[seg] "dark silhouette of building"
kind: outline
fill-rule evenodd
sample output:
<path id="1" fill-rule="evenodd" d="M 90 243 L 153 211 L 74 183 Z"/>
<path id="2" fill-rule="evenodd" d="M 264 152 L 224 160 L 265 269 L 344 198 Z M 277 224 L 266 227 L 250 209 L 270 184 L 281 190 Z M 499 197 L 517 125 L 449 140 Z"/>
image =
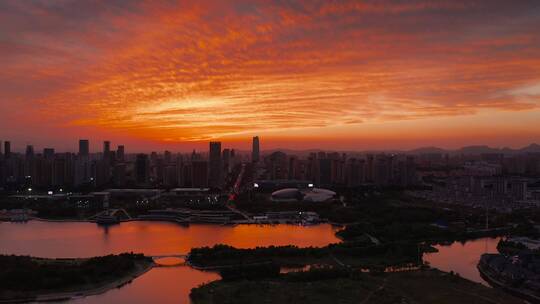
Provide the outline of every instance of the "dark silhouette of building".
<path id="1" fill-rule="evenodd" d="M 25 155 L 27 159 L 30 159 L 34 157 L 34 147 L 31 145 L 27 145 L 26 150 L 26 151 Z"/>
<path id="2" fill-rule="evenodd" d="M 149 181 L 149 172 L 150 166 L 148 156 L 147 154 L 137 154 L 136 159 L 135 167 L 136 175 L 136 183 L 140 185 L 143 184 L 143 185 L 148 183 Z"/>
<path id="3" fill-rule="evenodd" d="M 111 153 L 110 146 L 110 141 L 104 141 L 103 146 L 103 159 L 109 159 L 110 157 L 110 151 Z"/>
<path id="4" fill-rule="evenodd" d="M 119 145 L 117 149 L 116 157 L 118 161 L 123 162 L 125 159 L 125 149 L 124 145 Z"/>
<path id="5" fill-rule="evenodd" d="M 289 175 L 288 171 L 289 167 L 286 154 L 280 151 L 276 151 L 265 158 L 267 167 L 269 174 L 269 178 L 273 180 L 287 179 Z"/>
<path id="6" fill-rule="evenodd" d="M 5 141 L 4 144 L 4 157 L 7 159 L 11 157 L 11 145 L 10 141 Z"/>
<path id="7" fill-rule="evenodd" d="M 89 140 L 84 139 L 80 139 L 82 140 L 79 140 L 79 156 L 88 157 L 89 155 Z"/>
<path id="8" fill-rule="evenodd" d="M 201 160 L 196 160 L 191 162 L 191 171 L 192 175 L 191 177 L 192 187 L 197 188 L 203 188 L 208 187 L 209 182 L 208 177 L 208 162 Z"/>
<path id="9" fill-rule="evenodd" d="M 126 185 L 127 179 L 127 175 L 126 164 L 122 163 L 121 163 L 114 165 L 113 172 L 113 181 L 115 186 L 119 187 L 123 187 Z"/>
<path id="10" fill-rule="evenodd" d="M 221 186 L 222 176 L 222 171 L 221 148 L 221 142 L 210 142 L 209 147 L 209 178 L 208 183 L 210 187 L 214 187 L 218 188 Z"/>
<path id="11" fill-rule="evenodd" d="M 45 159 L 49 159 L 49 160 L 54 158 L 55 153 L 55 149 L 51 148 L 44 148 L 43 151 L 43 156 Z"/>
<path id="12" fill-rule="evenodd" d="M 223 149 L 222 157 L 223 165 L 223 170 L 227 175 L 230 171 L 231 163 L 231 153 L 230 149 Z"/>
<path id="13" fill-rule="evenodd" d="M 252 149 L 252 162 L 259 162 L 260 158 L 260 145 L 259 138 L 260 137 L 256 136 L 254 138 L 253 136 Z"/>

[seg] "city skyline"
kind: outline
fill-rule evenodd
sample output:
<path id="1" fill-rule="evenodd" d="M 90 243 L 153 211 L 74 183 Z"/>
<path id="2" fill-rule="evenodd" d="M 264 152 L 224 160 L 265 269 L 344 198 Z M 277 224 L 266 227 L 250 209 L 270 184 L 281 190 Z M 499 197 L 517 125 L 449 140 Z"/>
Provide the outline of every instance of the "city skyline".
<path id="1" fill-rule="evenodd" d="M 539 5 L 533 1 L 483 1 L 471 3 L 451 1 L 418 1 L 404 3 L 344 1 L 337 3 L 311 1 L 290 3 L 268 2 L 201 3 L 188 1 L 181 4 L 145 1 L 113 4 L 88 1 L 44 2 L 5 1 L 0 4 L 0 34 L 3 38 L 0 54 L 0 127 L 3 137 L 20 139 L 37 147 L 49 142 L 62 151 L 72 146 L 72 139 L 82 137 L 95 142 L 107 139 L 140 150 L 186 150 L 190 147 L 203 147 L 207 141 L 229 142 L 231 147 L 247 149 L 254 133 L 265 138 L 265 149 L 289 147 L 295 149 L 327 148 L 346 149 L 408 149 L 423 146 L 439 146 L 450 148 L 475 144 L 516 147 L 526 145 L 540 138 L 539 111 L 540 85 L 540 43 L 535 29 L 540 27 Z"/>
<path id="2" fill-rule="evenodd" d="M 452 152 L 459 151 L 463 149 L 473 149 L 472 153 L 492 152 L 499 151 L 503 153 L 506 152 L 526 150 L 526 152 L 540 152 L 540 144 L 536 142 L 531 142 L 523 145 L 511 146 L 507 145 L 495 146 L 479 143 L 469 145 L 452 147 L 423 145 L 419 144 L 410 148 L 373 148 L 345 149 L 326 147 L 298 148 L 284 146 L 272 147 L 266 147 L 266 141 L 260 150 L 260 136 L 253 136 L 251 140 L 247 139 L 238 146 L 238 142 L 216 141 L 208 141 L 195 143 L 177 150 L 168 146 L 164 146 L 163 149 L 154 149 L 153 147 L 143 146 L 141 150 L 133 147 L 126 146 L 124 141 L 116 142 L 108 140 L 93 141 L 86 139 L 81 139 L 75 140 L 66 148 L 58 147 L 51 144 L 46 144 L 38 146 L 28 142 L 23 143 L 20 141 L 8 139 L 0 139 L 0 156 L 8 146 L 11 153 L 28 154 L 28 149 L 32 149 L 32 154 L 41 154 L 47 150 L 51 150 L 56 153 L 72 153 L 82 155 L 105 153 L 106 147 L 108 147 L 109 152 L 120 150 L 122 155 L 127 154 L 150 153 L 156 152 L 161 153 L 167 152 L 188 154 L 194 151 L 208 154 L 208 145 L 214 142 L 221 144 L 228 149 L 232 149 L 246 154 L 254 158 L 253 150 L 255 150 L 259 153 L 265 153 L 277 151 L 303 152 L 318 151 L 353 152 L 387 152 L 391 153 L 396 152 L 418 152 L 422 153 L 427 152 Z"/>

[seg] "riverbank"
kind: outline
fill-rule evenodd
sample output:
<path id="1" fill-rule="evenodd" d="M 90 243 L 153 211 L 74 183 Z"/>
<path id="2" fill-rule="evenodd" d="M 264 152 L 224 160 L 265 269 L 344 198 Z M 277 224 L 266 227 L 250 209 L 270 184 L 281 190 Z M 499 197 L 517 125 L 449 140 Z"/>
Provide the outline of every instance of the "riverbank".
<path id="1" fill-rule="evenodd" d="M 71 299 L 101 294 L 113 289 L 123 286 L 152 269 L 155 265 L 152 259 L 140 255 L 123 254 L 85 259 L 49 259 L 13 256 L 1 256 L 0 259 L 4 273 L 0 278 L 2 282 L 2 289 L 0 289 L 0 303 L 12 303 L 56 301 L 63 301 Z M 20 279 L 24 285 L 16 284 Z M 11 263 L 11 270 L 5 263 Z M 12 279 L 11 284 L 5 281 Z M 73 282 L 68 285 L 64 282 Z M 58 282 L 58 284 L 50 283 L 51 282 Z"/>
<path id="2" fill-rule="evenodd" d="M 516 266 L 514 261 L 507 260 L 502 255 L 490 254 L 492 255 L 484 254 L 477 266 L 481 276 L 491 285 L 495 287 L 500 288 L 513 295 L 527 300 L 533 303 L 540 303 L 540 296 L 536 291 L 536 287 L 538 284 L 536 280 L 537 276 L 523 274 L 522 271 L 528 271 L 528 269 L 521 269 Z M 489 260 L 491 259 L 498 259 L 494 262 Z M 527 282 L 522 278 L 527 276 Z M 505 263 L 510 266 L 507 270 Z"/>
<path id="3" fill-rule="evenodd" d="M 352 274 L 334 272 L 306 272 L 282 274 L 274 278 L 268 278 L 247 280 L 215 281 L 193 289 L 190 295 L 193 304 L 208 304 L 219 303 L 223 304 L 262 303 L 339 303 L 343 304 L 362 303 L 378 304 L 389 303 L 416 303 L 420 304 L 437 303 L 443 304 L 458 303 L 505 304 L 517 304 L 523 301 L 495 289 L 488 288 L 480 284 L 471 282 L 454 275 L 433 269 L 426 269 L 414 271 L 380 274 L 375 275 L 356 272 Z"/>

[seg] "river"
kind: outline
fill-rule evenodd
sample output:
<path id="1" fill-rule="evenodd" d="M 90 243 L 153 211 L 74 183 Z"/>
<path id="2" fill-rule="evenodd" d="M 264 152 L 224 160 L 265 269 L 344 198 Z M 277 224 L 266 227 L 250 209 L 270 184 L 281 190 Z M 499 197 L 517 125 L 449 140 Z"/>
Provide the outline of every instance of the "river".
<path id="1" fill-rule="evenodd" d="M 28 255 L 51 258 L 68 257 L 87 257 L 130 252 L 143 253 L 147 255 L 178 255 L 188 253 L 192 247 L 210 246 L 221 243 L 240 248 L 251 248 L 259 246 L 282 245 L 296 245 L 301 247 L 314 246 L 320 247 L 340 241 L 334 236 L 335 228 L 327 224 L 312 226 L 282 225 L 246 225 L 228 226 L 193 224 L 187 227 L 165 222 L 125 222 L 115 226 L 101 227 L 93 223 L 77 222 L 53 222 L 32 221 L 25 223 L 16 223 L 0 222 L 0 254 Z M 122 288 L 111 290 L 101 295 L 91 296 L 70 301 L 76 303 L 189 303 L 189 293 L 191 289 L 203 283 L 219 279 L 216 273 L 199 271 L 186 266 L 179 267 L 155 268 Z"/>
<path id="2" fill-rule="evenodd" d="M 241 248 L 249 248 L 274 245 L 321 246 L 340 241 L 335 237 L 335 228 L 327 224 L 312 226 L 280 225 L 249 225 L 227 226 L 194 224 L 187 227 L 165 222 L 127 222 L 107 227 L 98 226 L 94 223 L 76 222 L 51 222 L 32 221 L 25 223 L 14 223 L 0 222 L 0 253 L 54 258 L 63 257 L 87 257 L 130 252 L 143 253 L 147 255 L 178 255 L 188 253 L 192 247 L 210 246 L 221 243 Z M 191 288 L 220 278 L 216 273 L 199 271 L 186 266 L 155 268 L 122 288 L 112 290 L 100 295 L 71 300 L 70 303 L 86 304 L 103 303 L 189 303 L 189 293 Z M 494 253 L 499 239 L 484 238 L 463 243 L 456 242 L 449 245 L 437 245 L 438 252 L 425 254 L 424 259 L 432 266 L 445 271 L 453 271 L 470 280 L 488 285 L 480 276 L 476 267 L 481 253 Z M 162 262 L 167 265 L 167 258 Z"/>
<path id="3" fill-rule="evenodd" d="M 480 276 L 477 266 L 481 255 L 485 253 L 498 253 L 497 248 L 496 248 L 500 238 L 483 238 L 464 242 L 455 242 L 449 245 L 440 245 L 434 246 L 439 251 L 435 253 L 428 253 L 424 254 L 423 260 L 433 267 L 434 267 L 447 272 L 453 271 L 457 273 L 462 277 L 472 281 L 477 282 L 489 287 L 491 286 Z"/>

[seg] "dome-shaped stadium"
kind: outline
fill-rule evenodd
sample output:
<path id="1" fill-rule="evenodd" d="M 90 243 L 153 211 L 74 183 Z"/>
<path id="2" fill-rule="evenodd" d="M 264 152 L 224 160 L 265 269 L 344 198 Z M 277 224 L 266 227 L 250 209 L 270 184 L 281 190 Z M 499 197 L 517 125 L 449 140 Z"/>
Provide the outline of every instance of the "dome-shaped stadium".
<path id="1" fill-rule="evenodd" d="M 282 202 L 293 201 L 298 201 L 302 200 L 303 196 L 302 192 L 299 189 L 295 188 L 287 188 L 279 190 L 278 190 L 272 193 L 271 198 L 272 196 L 272 201 Z"/>
<path id="2" fill-rule="evenodd" d="M 337 194 L 333 191 L 327 189 L 317 188 L 313 188 L 313 189 L 305 191 L 303 200 L 307 202 L 324 202 L 335 198 Z"/>
<path id="3" fill-rule="evenodd" d="M 296 188 L 287 188 L 279 190 L 272 193 L 271 197 L 272 201 L 279 202 L 295 202 L 299 201 L 310 202 L 323 202 L 328 201 L 336 197 L 336 193 L 330 190 L 318 188 L 307 189 L 302 191 Z"/>

